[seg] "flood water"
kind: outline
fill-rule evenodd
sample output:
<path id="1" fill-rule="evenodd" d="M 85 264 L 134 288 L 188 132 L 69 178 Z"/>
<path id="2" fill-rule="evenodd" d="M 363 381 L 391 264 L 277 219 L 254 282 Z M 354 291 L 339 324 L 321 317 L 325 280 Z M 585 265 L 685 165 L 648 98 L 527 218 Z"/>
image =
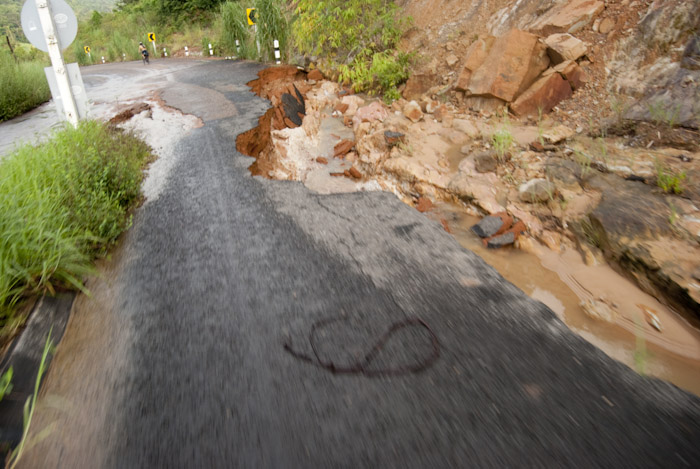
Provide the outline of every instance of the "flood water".
<path id="1" fill-rule="evenodd" d="M 638 372 L 661 378 L 700 396 L 700 332 L 679 315 L 665 307 L 606 265 L 586 266 L 578 252 L 571 250 L 557 254 L 543 247 L 535 254 L 511 247 L 495 250 L 484 247 L 481 241 L 470 229 L 480 219 L 466 213 L 463 207 L 450 203 L 437 203 L 435 210 L 426 214 L 435 220 L 446 219 L 453 235 L 462 246 L 476 253 L 508 280 L 533 298 L 545 304 L 574 331 L 615 359 L 624 363 Z M 614 324 L 592 318 L 585 313 L 579 303 L 592 297 L 602 296 L 614 303 L 619 314 Z M 646 322 L 637 304 L 648 305 L 656 312 L 663 326 L 662 332 L 655 331 Z"/>

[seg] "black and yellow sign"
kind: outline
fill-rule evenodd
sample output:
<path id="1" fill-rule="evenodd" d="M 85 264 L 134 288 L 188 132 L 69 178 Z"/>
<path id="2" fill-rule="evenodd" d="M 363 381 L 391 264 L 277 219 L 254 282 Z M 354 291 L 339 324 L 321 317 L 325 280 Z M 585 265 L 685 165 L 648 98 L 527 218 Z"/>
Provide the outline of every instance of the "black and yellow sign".
<path id="1" fill-rule="evenodd" d="M 91 50 L 89 46 L 84 46 L 84 51 L 86 54 L 90 54 L 90 50 Z"/>
<path id="2" fill-rule="evenodd" d="M 155 42 L 156 39 L 155 34 L 156 33 L 150 32 L 152 33 L 148 33 L 148 38 L 149 42 Z"/>
<path id="3" fill-rule="evenodd" d="M 256 13 L 256 9 L 254 8 L 247 8 L 246 11 L 247 20 L 249 25 L 253 25 L 256 23 L 256 19 L 255 15 Z"/>

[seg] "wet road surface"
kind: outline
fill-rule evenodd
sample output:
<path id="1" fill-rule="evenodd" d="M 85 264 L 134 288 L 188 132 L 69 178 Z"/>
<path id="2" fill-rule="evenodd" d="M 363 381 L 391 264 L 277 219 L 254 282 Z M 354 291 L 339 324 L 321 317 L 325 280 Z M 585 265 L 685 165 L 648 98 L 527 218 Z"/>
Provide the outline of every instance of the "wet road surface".
<path id="1" fill-rule="evenodd" d="M 570 332 L 547 307 L 528 298 L 473 254 L 461 248 L 442 227 L 387 193 L 316 195 L 297 183 L 253 179 L 247 170 L 252 160 L 235 151 L 235 136 L 254 126 L 268 105 L 242 86 L 261 68 L 258 64 L 197 61 L 166 76 L 164 98 L 169 105 L 203 118 L 204 125 L 181 136 L 172 149 L 172 166 L 159 192 L 136 211 L 133 226 L 111 258 L 100 265 L 102 275 L 88 282 L 93 297 L 80 296 L 45 382 L 34 432 L 55 424 L 55 431 L 26 455 L 22 467 L 522 467 L 693 467 L 700 463 L 700 400 L 662 381 L 641 377 Z M 421 373 L 395 376 L 338 375 L 287 353 L 285 344 L 304 355 L 314 355 L 308 337 L 316 324 L 315 345 L 322 359 L 345 365 L 365 355 L 389 327 L 413 316 L 424 320 L 440 341 L 440 358 Z M 419 364 L 433 353 L 430 335 L 423 327 L 399 329 L 379 351 L 368 368 L 392 370 Z M 177 89 L 202 90 L 200 101 Z M 321 328 L 319 320 L 335 319 Z"/>

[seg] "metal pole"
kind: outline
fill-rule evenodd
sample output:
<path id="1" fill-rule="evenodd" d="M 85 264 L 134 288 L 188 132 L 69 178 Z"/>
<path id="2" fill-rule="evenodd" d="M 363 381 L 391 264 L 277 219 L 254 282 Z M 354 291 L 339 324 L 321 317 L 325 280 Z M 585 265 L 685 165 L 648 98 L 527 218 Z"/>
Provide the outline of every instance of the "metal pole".
<path id="1" fill-rule="evenodd" d="M 59 90 L 61 96 L 62 104 L 67 119 L 73 126 L 77 127 L 79 118 L 76 104 L 63 58 L 55 27 L 53 16 L 50 10 L 48 0 L 35 0 L 40 20 L 45 37 L 49 54 Z"/>

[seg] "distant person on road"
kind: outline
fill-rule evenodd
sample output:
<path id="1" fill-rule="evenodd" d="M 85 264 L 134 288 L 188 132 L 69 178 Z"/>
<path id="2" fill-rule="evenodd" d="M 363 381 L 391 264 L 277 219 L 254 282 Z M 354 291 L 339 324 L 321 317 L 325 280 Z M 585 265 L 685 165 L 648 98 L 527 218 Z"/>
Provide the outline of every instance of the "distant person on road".
<path id="1" fill-rule="evenodd" d="M 144 64 L 150 63 L 149 62 L 149 54 L 147 49 L 141 41 L 139 44 L 139 51 L 142 56 Z"/>

